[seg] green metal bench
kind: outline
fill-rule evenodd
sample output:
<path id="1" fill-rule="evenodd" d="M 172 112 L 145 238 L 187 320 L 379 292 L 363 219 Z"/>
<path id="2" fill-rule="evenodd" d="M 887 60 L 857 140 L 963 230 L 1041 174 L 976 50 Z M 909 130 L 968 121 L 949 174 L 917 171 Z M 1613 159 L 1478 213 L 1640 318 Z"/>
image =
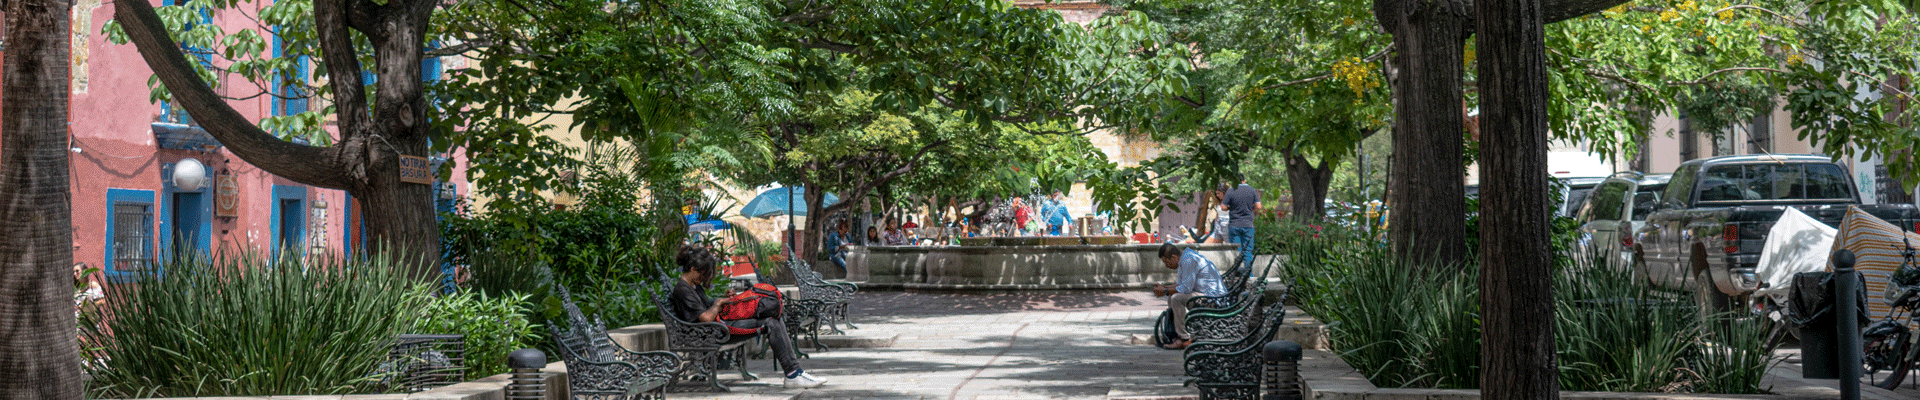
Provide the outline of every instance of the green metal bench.
<path id="1" fill-rule="evenodd" d="M 595 315 L 590 319 L 579 310 L 564 287 L 557 287 L 568 318 L 567 328 L 563 329 L 551 321 L 546 324 L 557 345 L 559 353 L 568 370 L 568 386 L 573 399 L 586 400 L 665 399 L 665 389 L 680 366 L 680 356 L 664 351 L 635 352 L 619 346 L 606 333 L 604 321 Z"/>
<path id="2" fill-rule="evenodd" d="M 825 307 L 822 311 L 820 324 L 836 333 L 845 333 L 837 326 L 843 323 L 850 329 L 858 329 L 851 322 L 848 312 L 853 295 L 858 292 L 858 285 L 850 282 L 838 281 L 828 281 L 805 262 L 796 260 L 788 262 L 789 270 L 793 272 L 800 298 L 818 300 L 825 303 Z"/>
<path id="3" fill-rule="evenodd" d="M 1264 315 L 1260 324 L 1246 334 L 1232 341 L 1196 341 L 1185 349 L 1183 356 L 1185 374 L 1190 376 L 1185 385 L 1197 387 L 1201 400 L 1222 399 L 1258 399 L 1262 368 L 1261 349 L 1272 337 L 1285 316 L 1284 301 L 1273 303 L 1262 310 Z"/>
<path id="4" fill-rule="evenodd" d="M 735 340 L 726 325 L 716 322 L 691 322 L 680 318 L 668 296 L 672 292 L 673 280 L 667 278 L 661 290 L 654 294 L 654 300 L 665 327 L 668 349 L 682 357 L 682 365 L 673 376 L 672 383 L 676 384 L 682 381 L 705 380 L 710 388 L 719 391 L 729 391 L 718 383 L 717 372 L 724 368 L 734 368 L 747 380 L 758 379 L 746 369 L 747 349 L 747 340 Z"/>

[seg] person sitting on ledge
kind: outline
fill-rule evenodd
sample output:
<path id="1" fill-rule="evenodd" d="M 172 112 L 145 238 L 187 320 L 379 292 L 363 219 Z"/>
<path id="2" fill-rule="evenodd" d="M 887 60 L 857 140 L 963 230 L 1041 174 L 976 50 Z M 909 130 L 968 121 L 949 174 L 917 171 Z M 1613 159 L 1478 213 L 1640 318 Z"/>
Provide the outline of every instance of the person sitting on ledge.
<path id="1" fill-rule="evenodd" d="M 1157 255 L 1167 268 L 1177 270 L 1178 281 L 1174 284 L 1156 284 L 1153 288 L 1154 296 L 1167 296 L 1177 339 L 1164 348 L 1171 349 L 1182 349 L 1191 344 L 1192 338 L 1185 325 L 1188 310 L 1187 305 L 1188 300 L 1196 296 L 1225 296 L 1225 291 L 1220 273 L 1214 263 L 1192 248 L 1182 249 L 1171 243 L 1163 243 Z"/>
<path id="2" fill-rule="evenodd" d="M 731 337 L 730 342 L 747 340 L 757 336 L 763 337 L 771 346 L 777 362 L 784 373 L 786 387 L 811 388 L 824 384 L 825 380 L 814 377 L 801 369 L 796 360 L 792 341 L 780 316 L 765 318 L 730 320 L 720 320 L 720 311 L 726 301 L 716 301 L 706 296 L 706 285 L 714 280 L 714 271 L 718 261 L 718 255 L 708 248 L 697 244 L 683 244 L 675 259 L 682 273 L 671 292 L 670 297 L 674 310 L 682 320 L 698 322 L 720 322 L 731 327 L 753 330 L 757 333 L 742 335 L 736 334 Z M 732 297 L 734 293 L 729 292 L 726 297 Z"/>

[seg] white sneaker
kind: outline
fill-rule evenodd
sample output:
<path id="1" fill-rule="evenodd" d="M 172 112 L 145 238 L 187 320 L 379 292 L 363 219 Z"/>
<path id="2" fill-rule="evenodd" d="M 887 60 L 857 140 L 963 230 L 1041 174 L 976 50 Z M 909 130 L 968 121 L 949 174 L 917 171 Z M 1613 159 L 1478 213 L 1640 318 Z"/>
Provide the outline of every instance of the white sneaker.
<path id="1" fill-rule="evenodd" d="M 822 386 L 827 381 L 815 377 L 804 371 L 795 377 L 785 379 L 784 383 L 786 388 L 812 388 Z"/>

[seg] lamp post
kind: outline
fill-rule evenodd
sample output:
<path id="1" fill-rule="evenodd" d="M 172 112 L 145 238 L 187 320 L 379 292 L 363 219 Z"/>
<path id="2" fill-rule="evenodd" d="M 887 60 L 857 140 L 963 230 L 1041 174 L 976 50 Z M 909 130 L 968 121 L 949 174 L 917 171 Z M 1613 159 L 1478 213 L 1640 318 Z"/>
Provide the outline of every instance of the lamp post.
<path id="1" fill-rule="evenodd" d="M 796 214 L 794 208 L 793 200 L 794 194 L 793 187 L 789 186 L 786 191 L 787 196 L 788 228 L 788 232 L 789 262 L 795 262 L 798 257 L 796 239 L 794 230 L 795 226 L 793 218 Z"/>

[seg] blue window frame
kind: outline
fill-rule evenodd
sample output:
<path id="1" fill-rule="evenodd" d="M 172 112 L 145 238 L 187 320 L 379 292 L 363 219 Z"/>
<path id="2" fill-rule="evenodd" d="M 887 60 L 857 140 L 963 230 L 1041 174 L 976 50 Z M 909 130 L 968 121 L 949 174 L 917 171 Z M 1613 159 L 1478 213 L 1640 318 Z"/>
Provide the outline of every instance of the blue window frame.
<path id="1" fill-rule="evenodd" d="M 273 185 L 270 225 L 273 255 L 277 258 L 283 249 L 305 255 L 306 203 L 308 188 L 304 186 Z"/>
<path id="2" fill-rule="evenodd" d="M 159 264 L 155 263 L 154 234 L 154 223 L 155 191 L 147 190 L 109 188 L 105 205 L 107 220 L 103 246 L 103 270 L 110 283 L 137 280 L 142 274 L 162 272 Z"/>
<path id="3" fill-rule="evenodd" d="M 310 57 L 302 56 L 296 60 L 292 71 L 283 71 L 284 75 L 272 81 L 273 92 L 277 95 L 272 102 L 272 115 L 277 116 L 295 115 L 308 111 L 308 101 L 307 97 L 308 89 L 304 84 L 311 75 Z M 276 26 L 273 32 L 273 57 L 278 58 L 284 56 L 284 43 Z M 287 85 L 283 81 L 290 80 L 303 83 L 298 85 Z"/>
<path id="4" fill-rule="evenodd" d="M 170 101 L 161 101 L 160 106 L 161 122 L 177 123 L 187 125 L 197 125 L 185 110 L 172 107 Z M 212 67 L 212 50 L 187 45 L 181 43 L 181 47 L 184 52 L 198 60 L 202 66 Z M 190 29 L 199 24 L 212 24 L 211 10 L 202 10 L 200 23 L 187 24 L 183 29 Z M 167 0 L 162 0 L 162 6 L 185 5 L 185 1 Z"/>

